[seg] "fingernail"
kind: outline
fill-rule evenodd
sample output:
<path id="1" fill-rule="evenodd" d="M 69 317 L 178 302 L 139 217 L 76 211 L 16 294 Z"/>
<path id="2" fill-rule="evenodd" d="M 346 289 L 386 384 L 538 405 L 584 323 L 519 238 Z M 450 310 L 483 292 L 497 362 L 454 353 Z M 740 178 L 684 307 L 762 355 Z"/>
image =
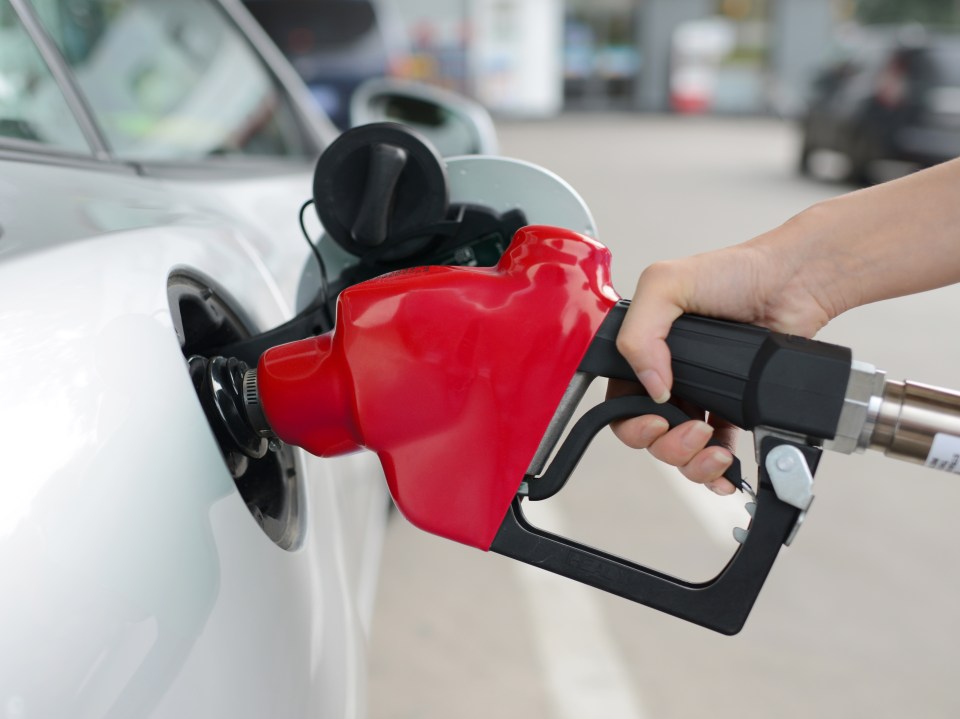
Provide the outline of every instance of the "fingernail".
<path id="1" fill-rule="evenodd" d="M 666 419 L 658 416 L 652 416 L 646 419 L 640 434 L 640 439 L 645 445 L 649 445 L 669 429 L 669 424 Z"/>
<path id="2" fill-rule="evenodd" d="M 714 449 L 708 454 L 703 463 L 703 468 L 711 474 L 721 475 L 732 463 L 732 457 L 726 452 L 720 449 Z"/>
<path id="3" fill-rule="evenodd" d="M 705 422 L 699 421 L 689 428 L 681 439 L 681 443 L 685 450 L 696 450 L 703 447 L 713 434 L 713 427 Z"/>
<path id="4" fill-rule="evenodd" d="M 658 373 L 654 370 L 646 370 L 638 374 L 638 378 L 645 388 L 652 399 L 657 403 L 666 403 L 670 398 L 670 393 L 665 383 Z"/>

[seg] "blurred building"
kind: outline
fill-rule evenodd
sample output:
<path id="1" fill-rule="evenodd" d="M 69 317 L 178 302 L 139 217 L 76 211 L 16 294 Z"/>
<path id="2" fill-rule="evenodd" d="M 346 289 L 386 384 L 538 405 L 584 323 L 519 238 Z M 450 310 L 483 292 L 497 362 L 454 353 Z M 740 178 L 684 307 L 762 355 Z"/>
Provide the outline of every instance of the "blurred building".
<path id="1" fill-rule="evenodd" d="M 458 0 L 394 0 L 412 43 L 407 75 L 469 93 L 497 112 L 518 115 L 548 115 L 563 109 L 628 109 L 689 112 L 790 112 L 800 101 L 804 84 L 828 52 L 833 25 L 851 13 L 846 0 Z"/>
<path id="2" fill-rule="evenodd" d="M 394 0 L 400 15 L 404 18 L 410 42 L 409 78 L 437 84 L 473 96 L 493 111 L 509 114 L 540 116 L 553 114 L 563 109 L 563 28 L 565 8 L 563 0 Z"/>
<path id="3" fill-rule="evenodd" d="M 915 21 L 944 25 L 960 19 L 960 0 L 244 0 L 292 60 L 331 115 L 342 125 L 348 92 L 369 75 L 386 74 L 432 83 L 475 97 L 497 114 L 545 117 L 566 109 L 736 113 L 774 113 L 791 116 L 801 112 L 813 77 L 835 51 L 838 28 L 853 21 L 892 23 Z"/>

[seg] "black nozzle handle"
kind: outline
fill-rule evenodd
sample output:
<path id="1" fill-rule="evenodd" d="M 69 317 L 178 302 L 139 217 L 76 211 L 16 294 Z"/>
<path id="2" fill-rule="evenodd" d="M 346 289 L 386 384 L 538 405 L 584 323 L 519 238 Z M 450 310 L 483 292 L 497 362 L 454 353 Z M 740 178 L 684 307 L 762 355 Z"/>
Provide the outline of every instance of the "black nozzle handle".
<path id="1" fill-rule="evenodd" d="M 747 429 L 763 426 L 825 439 L 834 436 L 852 367 L 849 349 L 782 334 L 749 325 L 687 315 L 676 320 L 667 339 L 672 356 L 674 379 L 673 394 Z M 534 527 L 523 515 L 521 495 L 513 501 L 490 548 L 495 552 L 570 578 L 727 635 L 741 630 L 780 550 L 795 530 L 803 511 L 778 497 L 766 467 L 766 457 L 776 447 L 789 444 L 802 454 L 812 475 L 816 470 L 821 450 L 804 442 L 795 443 L 773 434 L 764 438 L 759 447 L 759 478 L 753 515 L 745 540 L 719 575 L 706 582 L 689 582 Z M 656 412 L 673 424 L 683 420 L 644 395 L 610 399 L 586 413 L 574 427 L 549 468 L 541 477 L 526 477 L 528 498 L 545 500 L 563 486 L 598 427 L 614 419 Z M 616 339 L 630 303 L 620 302 L 607 315 L 578 369 L 590 375 L 636 381 L 636 374 L 616 349 Z"/>
<path id="2" fill-rule="evenodd" d="M 672 356 L 673 383 L 672 394 L 746 429 L 763 426 L 823 439 L 834 438 L 846 392 L 852 360 L 849 348 L 776 332 L 757 326 L 685 314 L 676 320 L 666 340 Z M 616 348 L 616 339 L 630 303 L 622 299 L 607 315 L 578 369 L 593 375 L 636 381 L 636 374 Z"/>
<path id="3" fill-rule="evenodd" d="M 555 573 L 724 634 L 735 634 L 741 630 L 782 547 L 796 526 L 802 510 L 778 499 L 765 466 L 766 455 L 775 447 L 785 443 L 795 446 L 804 456 L 812 473 L 816 471 L 820 449 L 790 443 L 768 436 L 761 444 L 760 478 L 753 515 L 744 541 L 723 570 L 714 578 L 705 582 L 689 582 L 534 527 L 523 515 L 521 497 L 515 498 L 490 547 L 491 551 Z"/>
<path id="4" fill-rule="evenodd" d="M 776 500 L 772 490 L 763 489 L 759 492 L 757 514 L 750 527 L 746 542 L 717 578 L 705 583 L 688 582 L 534 527 L 524 517 L 519 499 L 514 500 L 490 549 L 494 552 L 555 573 L 727 635 L 737 634 L 743 626 L 789 531 L 796 521 L 799 510 Z"/>

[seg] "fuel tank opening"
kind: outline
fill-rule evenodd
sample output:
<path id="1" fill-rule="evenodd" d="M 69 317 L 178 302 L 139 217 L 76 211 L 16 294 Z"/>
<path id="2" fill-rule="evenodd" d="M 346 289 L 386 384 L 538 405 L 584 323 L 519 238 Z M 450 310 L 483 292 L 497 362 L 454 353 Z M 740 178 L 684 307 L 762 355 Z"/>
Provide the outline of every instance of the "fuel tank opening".
<path id="1" fill-rule="evenodd" d="M 224 297 L 224 293 L 214 289 L 208 280 L 178 272 L 168 279 L 168 296 L 173 322 L 190 376 L 225 463 L 246 506 L 263 531 L 279 546 L 287 550 L 297 548 L 302 536 L 300 504 L 301 488 L 294 449 L 257 430 L 245 417 L 243 400 L 244 374 L 250 369 L 242 361 L 218 356 L 218 348 L 249 338 L 254 332 Z"/>

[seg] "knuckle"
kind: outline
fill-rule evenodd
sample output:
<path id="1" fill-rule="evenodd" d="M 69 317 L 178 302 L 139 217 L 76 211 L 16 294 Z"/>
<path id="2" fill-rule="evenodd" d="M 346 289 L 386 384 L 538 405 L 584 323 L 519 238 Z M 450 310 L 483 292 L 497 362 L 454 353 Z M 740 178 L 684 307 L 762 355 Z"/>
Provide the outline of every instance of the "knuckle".
<path id="1" fill-rule="evenodd" d="M 705 478 L 697 471 L 689 465 L 678 468 L 681 474 L 687 479 L 695 483 L 700 484 L 708 482 L 710 478 Z"/>
<path id="2" fill-rule="evenodd" d="M 632 449 L 640 450 L 647 449 L 649 444 L 635 428 L 625 422 L 620 423 L 616 426 L 610 425 L 614 434 L 623 444 Z"/>
<path id="3" fill-rule="evenodd" d="M 638 293 L 649 293 L 672 292 L 681 281 L 684 272 L 683 267 L 675 260 L 660 260 L 649 265 L 642 271 L 637 284 Z"/>
<path id="4" fill-rule="evenodd" d="M 641 273 L 638 284 L 643 284 L 656 283 L 673 275 L 674 271 L 674 263 L 669 260 L 659 260 L 647 266 Z"/>
<path id="5" fill-rule="evenodd" d="M 661 437 L 668 428 L 665 422 L 657 418 L 645 417 L 636 417 L 611 424 L 614 434 L 625 444 L 634 449 L 647 449 Z"/>
<path id="6" fill-rule="evenodd" d="M 657 459 L 668 464 L 681 468 L 688 466 L 696 453 L 684 449 L 678 442 L 666 440 L 658 440 L 649 447 L 650 454 Z"/>
<path id="7" fill-rule="evenodd" d="M 631 359 L 635 359 L 643 355 L 643 338 L 637 337 L 635 333 L 627 333 L 621 332 L 616 339 L 616 349 L 626 358 Z"/>

